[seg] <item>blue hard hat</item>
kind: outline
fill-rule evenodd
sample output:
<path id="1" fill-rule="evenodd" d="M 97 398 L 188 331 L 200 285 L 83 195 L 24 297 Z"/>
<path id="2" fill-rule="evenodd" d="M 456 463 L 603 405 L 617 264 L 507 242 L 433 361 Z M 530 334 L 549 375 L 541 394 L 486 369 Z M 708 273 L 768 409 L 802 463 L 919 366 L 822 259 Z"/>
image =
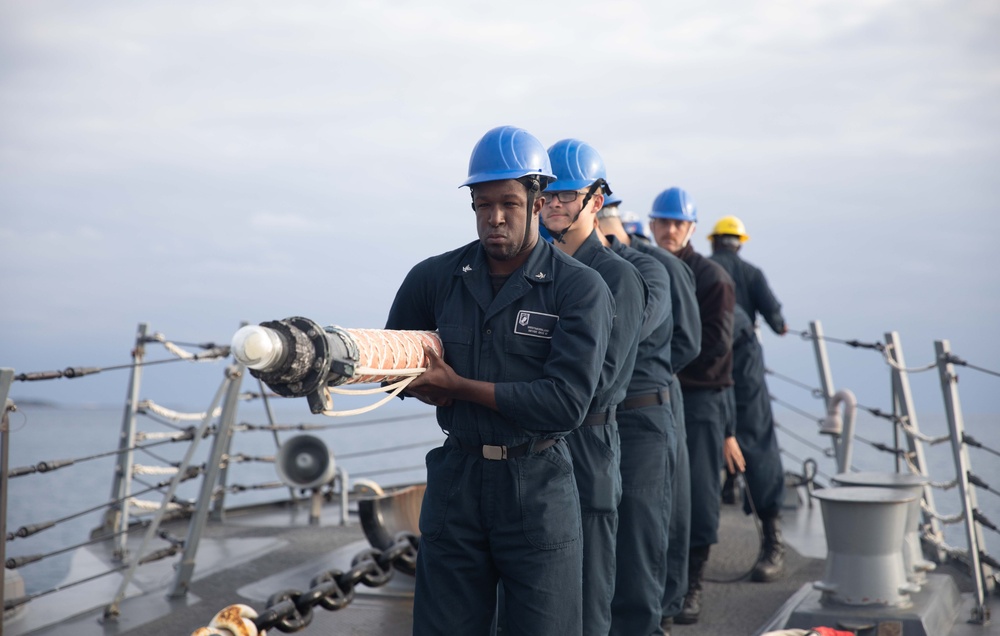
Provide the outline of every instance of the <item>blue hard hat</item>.
<path id="1" fill-rule="evenodd" d="M 606 180 L 606 170 L 602 158 L 594 148 L 585 142 L 575 139 L 565 139 L 557 142 L 548 149 L 548 155 L 554 172 L 558 180 L 556 189 L 560 191 L 577 190 L 591 186 L 596 180 Z"/>
<path id="2" fill-rule="evenodd" d="M 542 143 L 527 131 L 513 126 L 501 126 L 489 130 L 474 147 L 469 162 L 468 177 L 460 186 L 469 186 L 479 183 L 522 178 L 531 175 L 537 175 L 551 180 L 555 179 L 548 156 Z"/>
<path id="3" fill-rule="evenodd" d="M 623 200 L 619 196 L 612 193 L 605 196 L 604 205 L 605 208 L 621 204 Z"/>
<path id="4" fill-rule="evenodd" d="M 696 206 L 691 198 L 683 189 L 672 187 L 659 194 L 654 201 L 649 217 L 656 219 L 670 219 L 693 222 L 697 222 Z"/>
<path id="5" fill-rule="evenodd" d="M 646 238 L 650 238 L 645 222 L 640 219 L 634 212 L 626 212 L 621 217 L 623 227 L 626 233 L 632 235 L 638 235 Z"/>

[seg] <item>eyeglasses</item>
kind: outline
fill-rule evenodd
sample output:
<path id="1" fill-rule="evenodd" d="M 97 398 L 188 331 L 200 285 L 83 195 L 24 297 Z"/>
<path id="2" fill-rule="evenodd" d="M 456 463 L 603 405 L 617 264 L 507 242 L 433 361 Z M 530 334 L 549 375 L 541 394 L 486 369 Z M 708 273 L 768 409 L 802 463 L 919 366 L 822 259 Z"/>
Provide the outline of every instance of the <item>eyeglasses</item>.
<path id="1" fill-rule="evenodd" d="M 586 192 L 581 192 L 574 190 L 568 190 L 564 191 L 560 191 L 550 192 L 546 191 L 541 194 L 549 201 L 557 199 L 562 203 L 569 203 L 575 201 L 577 198 L 586 196 Z"/>

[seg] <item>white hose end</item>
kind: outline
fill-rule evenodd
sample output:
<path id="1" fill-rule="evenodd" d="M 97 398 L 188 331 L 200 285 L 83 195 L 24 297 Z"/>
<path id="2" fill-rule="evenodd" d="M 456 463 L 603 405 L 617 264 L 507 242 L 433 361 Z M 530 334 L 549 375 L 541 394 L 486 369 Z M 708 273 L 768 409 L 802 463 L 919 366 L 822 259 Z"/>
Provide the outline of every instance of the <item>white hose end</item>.
<path id="1" fill-rule="evenodd" d="M 268 371 L 277 362 L 281 359 L 284 348 L 283 343 L 276 331 L 269 328 L 258 326 L 246 326 L 241 328 L 234 334 L 231 344 L 231 351 L 237 360 L 251 369 Z"/>

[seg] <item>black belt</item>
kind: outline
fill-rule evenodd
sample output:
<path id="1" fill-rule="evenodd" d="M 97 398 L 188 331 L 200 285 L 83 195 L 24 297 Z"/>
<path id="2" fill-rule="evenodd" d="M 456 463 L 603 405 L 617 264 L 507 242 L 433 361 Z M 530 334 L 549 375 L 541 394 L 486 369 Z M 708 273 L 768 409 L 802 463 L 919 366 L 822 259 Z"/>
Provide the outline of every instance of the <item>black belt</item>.
<path id="1" fill-rule="evenodd" d="M 596 413 L 591 413 L 586 416 L 580 426 L 598 426 L 613 423 L 615 420 L 616 406 L 610 406 L 607 411 Z"/>
<path id="2" fill-rule="evenodd" d="M 658 392 L 634 396 L 626 399 L 618 406 L 622 410 L 630 410 L 649 406 L 666 404 L 670 402 L 670 392 L 669 388 L 662 388 Z"/>
<path id="3" fill-rule="evenodd" d="M 558 439 L 545 439 L 533 440 L 517 446 L 511 447 L 500 445 L 470 445 L 457 440 L 454 441 L 460 449 L 472 455 L 491 460 L 504 460 L 518 458 L 529 454 L 538 453 L 556 444 Z"/>

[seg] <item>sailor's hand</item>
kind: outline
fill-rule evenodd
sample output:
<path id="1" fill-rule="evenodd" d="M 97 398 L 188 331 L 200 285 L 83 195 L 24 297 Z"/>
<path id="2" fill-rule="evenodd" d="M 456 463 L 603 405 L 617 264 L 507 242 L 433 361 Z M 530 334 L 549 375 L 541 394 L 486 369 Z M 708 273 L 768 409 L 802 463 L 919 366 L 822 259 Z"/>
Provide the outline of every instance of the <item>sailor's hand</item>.
<path id="1" fill-rule="evenodd" d="M 745 460 L 735 436 L 730 436 L 725 439 L 723 447 L 723 455 L 726 463 L 727 469 L 729 473 L 734 473 L 738 472 L 743 473 L 745 470 Z"/>
<path id="2" fill-rule="evenodd" d="M 432 349 L 424 347 L 427 369 L 413 381 L 407 388 L 407 392 L 422 401 L 435 406 L 450 406 L 453 402 L 452 394 L 453 388 L 457 383 L 458 376 L 450 366 Z"/>

